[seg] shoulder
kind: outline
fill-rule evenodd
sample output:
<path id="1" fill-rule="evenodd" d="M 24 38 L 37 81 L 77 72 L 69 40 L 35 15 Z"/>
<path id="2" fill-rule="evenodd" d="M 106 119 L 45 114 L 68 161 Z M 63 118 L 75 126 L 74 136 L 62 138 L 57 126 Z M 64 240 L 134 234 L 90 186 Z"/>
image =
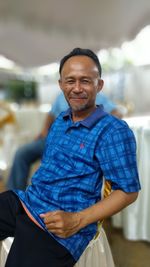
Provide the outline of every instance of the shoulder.
<path id="1" fill-rule="evenodd" d="M 128 124 L 122 119 L 119 118 L 110 114 L 107 115 L 109 116 L 105 116 L 105 121 L 106 125 L 110 126 L 109 127 L 109 130 L 112 131 L 116 129 L 116 130 L 122 128 L 129 128 Z"/>
<path id="2" fill-rule="evenodd" d="M 107 140 L 111 140 L 114 142 L 119 139 L 128 139 L 133 138 L 134 140 L 134 136 L 133 132 L 125 121 L 114 116 L 109 114 L 103 118 L 101 126 L 101 138 L 106 141 Z"/>

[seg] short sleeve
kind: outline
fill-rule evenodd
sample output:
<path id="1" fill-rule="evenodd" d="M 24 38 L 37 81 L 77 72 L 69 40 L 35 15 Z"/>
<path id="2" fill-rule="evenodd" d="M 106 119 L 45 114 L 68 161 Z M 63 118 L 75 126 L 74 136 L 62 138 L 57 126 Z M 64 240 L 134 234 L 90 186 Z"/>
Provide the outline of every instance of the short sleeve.
<path id="1" fill-rule="evenodd" d="M 131 129 L 127 126 L 124 126 L 118 129 L 115 129 L 108 134 L 106 138 L 104 138 L 102 142 L 100 142 L 97 148 L 97 155 L 104 177 L 112 183 L 112 189 L 116 190 L 117 189 L 123 190 L 125 192 L 136 192 L 140 190 L 140 185 L 137 167 L 136 156 L 136 143 L 134 135 Z"/>

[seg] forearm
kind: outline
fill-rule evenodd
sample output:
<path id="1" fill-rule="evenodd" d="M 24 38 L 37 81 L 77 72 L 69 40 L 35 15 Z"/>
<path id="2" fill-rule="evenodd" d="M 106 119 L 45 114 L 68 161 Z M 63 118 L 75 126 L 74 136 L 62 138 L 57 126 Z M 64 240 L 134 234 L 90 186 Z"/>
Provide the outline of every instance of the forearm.
<path id="1" fill-rule="evenodd" d="M 44 126 L 43 127 L 39 135 L 37 136 L 40 137 L 46 137 L 49 129 L 53 122 L 55 118 L 52 114 L 48 114 L 45 120 Z"/>
<path id="2" fill-rule="evenodd" d="M 43 218 L 43 219 L 48 230 L 53 233 L 62 238 L 65 238 L 70 236 L 74 234 L 80 230 L 81 229 L 90 224 L 95 222 L 100 221 L 118 212 L 125 207 L 131 203 L 136 199 L 138 193 L 133 193 L 127 194 L 119 190 L 115 190 L 117 191 L 112 192 L 108 197 L 92 206 L 79 212 L 67 212 L 60 210 L 44 213 L 46 214 L 40 214 L 40 217 Z"/>
<path id="3" fill-rule="evenodd" d="M 83 210 L 78 214 L 80 222 L 80 226 L 79 227 L 80 229 L 92 223 L 103 220 L 104 219 L 113 215 L 121 210 L 136 200 L 138 193 L 124 193 L 124 192 L 120 190 L 115 190 L 117 191 L 112 192 L 108 197 L 100 201 L 94 205 L 84 210 Z"/>

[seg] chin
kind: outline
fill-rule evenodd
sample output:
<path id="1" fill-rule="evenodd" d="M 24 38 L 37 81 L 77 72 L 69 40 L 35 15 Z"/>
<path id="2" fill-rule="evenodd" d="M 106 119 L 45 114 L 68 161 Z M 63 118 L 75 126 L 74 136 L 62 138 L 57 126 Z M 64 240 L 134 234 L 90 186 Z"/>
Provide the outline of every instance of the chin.
<path id="1" fill-rule="evenodd" d="M 81 106 L 75 106 L 71 105 L 73 106 L 70 105 L 72 110 L 76 112 L 81 111 L 83 111 L 87 109 L 88 107 L 84 105 L 84 106 L 79 105 Z"/>

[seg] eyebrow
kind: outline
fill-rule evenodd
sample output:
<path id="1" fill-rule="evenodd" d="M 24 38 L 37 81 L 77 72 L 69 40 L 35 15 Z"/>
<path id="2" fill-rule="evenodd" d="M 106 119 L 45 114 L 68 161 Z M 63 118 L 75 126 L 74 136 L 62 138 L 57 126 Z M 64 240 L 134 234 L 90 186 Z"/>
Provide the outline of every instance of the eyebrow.
<path id="1" fill-rule="evenodd" d="M 93 77 L 85 76 L 80 76 L 79 79 L 87 79 L 91 80 L 92 78 Z M 73 76 L 67 76 L 69 77 L 65 77 L 64 80 L 75 79 L 77 79 Z"/>

